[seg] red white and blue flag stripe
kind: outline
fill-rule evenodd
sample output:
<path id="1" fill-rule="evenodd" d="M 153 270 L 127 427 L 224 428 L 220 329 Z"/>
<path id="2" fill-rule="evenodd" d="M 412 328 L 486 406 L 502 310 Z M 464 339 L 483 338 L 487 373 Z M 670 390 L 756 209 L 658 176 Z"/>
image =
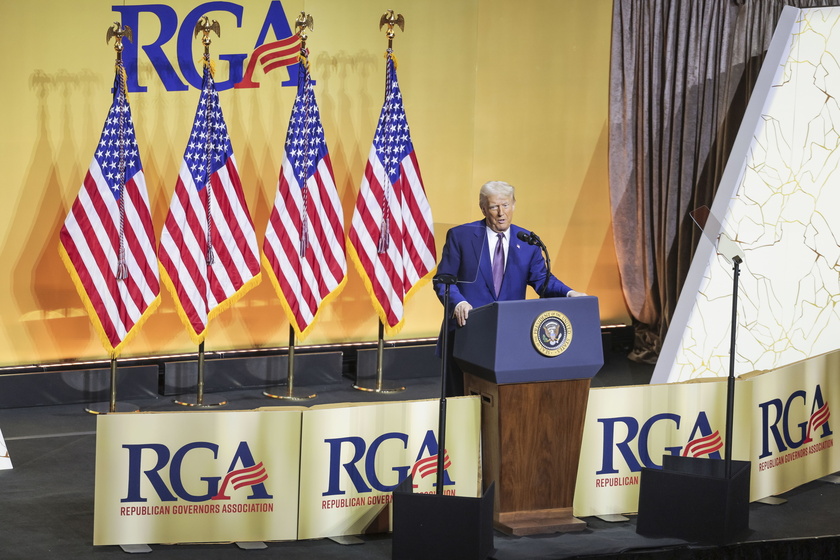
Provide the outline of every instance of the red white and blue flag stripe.
<path id="1" fill-rule="evenodd" d="M 232 304 L 260 281 L 259 251 L 253 223 L 246 204 L 229 136 L 209 62 L 205 59 L 202 89 L 189 141 L 185 151 L 175 189 L 161 236 L 159 255 L 165 284 L 174 297 L 179 314 L 192 340 L 197 344 L 204 341 L 209 321 Z"/>
<path id="2" fill-rule="evenodd" d="M 436 251 L 433 233 L 433 221 L 410 134 L 397 77 L 394 56 L 390 49 L 387 54 L 385 100 L 381 111 L 355 207 L 349 234 L 350 254 L 357 266 L 386 331 L 392 334 L 400 329 L 404 320 L 404 305 L 409 296 L 433 274 L 436 266 Z"/>
<path id="3" fill-rule="evenodd" d="M 308 53 L 305 49 L 300 55 L 298 89 L 289 122 L 275 200 L 268 223 L 263 245 L 265 265 L 291 325 L 299 337 L 305 337 L 315 322 L 323 304 L 340 293 L 346 283 L 346 263 L 343 213 L 336 186 L 308 66 Z"/>
<path id="4" fill-rule="evenodd" d="M 115 358 L 160 302 L 160 292 L 155 239 L 146 186 L 126 91 L 124 67 L 118 61 L 112 103 L 95 152 L 78 194 L 61 229 L 59 251 L 101 341 L 111 357 Z"/>

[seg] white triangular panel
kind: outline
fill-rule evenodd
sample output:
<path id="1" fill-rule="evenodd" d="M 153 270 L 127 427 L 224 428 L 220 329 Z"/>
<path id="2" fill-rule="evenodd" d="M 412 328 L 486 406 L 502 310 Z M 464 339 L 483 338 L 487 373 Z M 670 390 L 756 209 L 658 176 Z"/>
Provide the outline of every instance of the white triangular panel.
<path id="1" fill-rule="evenodd" d="M 776 29 L 711 210 L 723 230 L 705 232 L 715 241 L 722 232 L 739 243 L 745 255 L 739 279 L 734 375 L 772 370 L 840 348 L 840 8 L 797 9 L 786 6 Z M 715 244 L 703 238 L 696 253 L 651 382 L 658 383 L 727 376 L 729 371 L 733 283 L 733 266 L 716 252 Z"/>

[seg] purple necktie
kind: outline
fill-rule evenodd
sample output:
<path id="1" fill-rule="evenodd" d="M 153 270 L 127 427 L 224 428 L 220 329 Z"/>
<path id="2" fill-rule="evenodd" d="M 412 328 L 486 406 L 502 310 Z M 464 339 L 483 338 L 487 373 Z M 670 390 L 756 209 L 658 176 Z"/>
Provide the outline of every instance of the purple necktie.
<path id="1" fill-rule="evenodd" d="M 494 285 L 496 296 L 499 297 L 505 267 L 504 258 L 503 241 L 504 237 L 504 233 L 497 233 L 497 243 L 495 248 L 492 268 Z"/>

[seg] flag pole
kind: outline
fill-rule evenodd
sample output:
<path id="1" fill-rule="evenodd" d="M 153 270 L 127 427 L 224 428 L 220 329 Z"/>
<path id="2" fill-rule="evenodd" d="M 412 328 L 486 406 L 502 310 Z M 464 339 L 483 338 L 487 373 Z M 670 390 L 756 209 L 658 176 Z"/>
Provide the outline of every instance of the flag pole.
<path id="1" fill-rule="evenodd" d="M 93 403 L 86 407 L 85 411 L 92 414 L 102 414 L 120 412 L 135 412 L 139 411 L 139 407 L 131 403 L 117 402 L 116 395 L 117 359 L 112 357 L 110 363 L 110 395 L 109 402 Z"/>
<path id="2" fill-rule="evenodd" d="M 315 398 L 318 394 L 301 394 L 295 395 L 294 388 L 295 346 L 295 333 L 294 326 L 290 320 L 287 371 L 287 385 L 285 394 L 280 394 L 280 386 L 274 390 L 267 390 L 262 393 L 266 396 L 273 398 L 295 401 L 302 401 Z M 308 38 L 306 32 L 307 28 L 313 29 L 313 19 L 311 15 L 301 12 L 295 23 L 296 33 L 300 39 L 300 61 L 305 62 L 307 58 L 306 42 Z M 301 257 L 303 257 L 306 245 L 305 240 L 305 234 L 303 232 L 301 246 Z M 305 209 L 303 215 L 303 219 L 306 220 Z"/>
<path id="3" fill-rule="evenodd" d="M 211 396 L 205 395 L 205 344 L 203 340 L 199 345 L 198 349 L 197 364 L 197 373 L 196 394 L 177 398 L 173 402 L 180 405 L 194 407 L 209 407 L 227 405 L 227 399 L 215 395 Z"/>
<path id="4" fill-rule="evenodd" d="M 383 393 L 397 393 L 405 390 L 405 386 L 395 385 L 386 386 L 383 380 L 384 344 L 384 323 L 381 319 L 379 322 L 377 350 L 376 371 L 375 382 L 374 387 L 365 387 L 359 383 L 359 373 L 357 370 L 357 382 L 353 385 L 354 389 L 370 392 Z"/>
<path id="5" fill-rule="evenodd" d="M 173 400 L 175 404 L 194 407 L 210 407 L 226 405 L 228 400 L 218 396 L 207 397 L 204 393 L 205 385 L 205 342 L 202 338 L 198 348 L 196 395 Z M 209 35 L 212 30 L 220 37 L 220 27 L 218 21 L 210 19 L 204 15 L 196 24 L 194 36 L 197 36 L 200 31 L 203 35 L 202 40 L 204 47 L 204 64 L 210 65 L 210 46 L 211 42 Z M 213 263 L 213 249 L 210 243 L 210 214 L 209 205 L 211 201 L 210 182 L 210 173 L 208 173 L 206 181 L 208 208 L 207 212 L 208 226 L 208 246 L 206 258 L 206 263 L 209 268 Z"/>
<path id="6" fill-rule="evenodd" d="M 374 388 L 365 387 L 359 384 L 357 370 L 357 382 L 354 386 L 355 389 L 380 393 L 392 393 L 404 391 L 405 387 L 399 385 L 386 387 L 383 381 L 384 343 L 384 322 L 380 318 L 378 333 L 376 372 L 376 379 Z M 403 32 L 405 22 L 402 14 L 395 14 L 393 10 L 388 10 L 380 18 L 380 31 L 383 26 L 387 26 L 386 35 L 388 42 L 388 48 L 387 53 L 391 54 L 395 35 L 394 28 L 396 24 Z M 380 244 L 384 242 L 387 244 L 387 217 L 383 222 Z M 384 247 L 379 251 L 386 251 Z"/>
<path id="7" fill-rule="evenodd" d="M 294 388 L 295 339 L 295 333 L 294 328 L 290 323 L 289 332 L 289 341 L 287 371 L 287 388 L 285 394 L 279 394 L 279 386 L 276 391 L 267 390 L 262 393 L 268 397 L 296 401 L 301 401 L 311 399 L 318 395 L 314 393 L 309 395 L 301 394 L 295 395 Z"/>
<path id="8" fill-rule="evenodd" d="M 135 412 L 139 410 L 138 406 L 128 403 L 118 403 L 116 398 L 117 359 L 115 355 L 111 357 L 110 366 L 110 389 L 109 393 L 110 397 L 108 403 L 95 403 L 91 404 L 85 408 L 86 412 L 93 414 L 100 414 L 120 412 Z M 130 26 L 122 26 L 119 22 L 115 22 L 113 27 L 109 27 L 106 34 L 106 44 L 110 41 L 111 37 L 115 37 L 115 42 L 114 49 L 116 53 L 116 64 L 118 71 L 122 71 L 122 53 L 123 49 L 122 40 L 125 37 L 132 41 L 132 32 Z M 121 185 L 124 190 L 125 184 L 125 170 L 121 168 Z M 120 275 L 120 266 L 118 265 L 117 270 Z M 122 248 L 122 239 L 120 239 L 120 245 Z M 120 87 L 124 87 L 123 83 Z"/>

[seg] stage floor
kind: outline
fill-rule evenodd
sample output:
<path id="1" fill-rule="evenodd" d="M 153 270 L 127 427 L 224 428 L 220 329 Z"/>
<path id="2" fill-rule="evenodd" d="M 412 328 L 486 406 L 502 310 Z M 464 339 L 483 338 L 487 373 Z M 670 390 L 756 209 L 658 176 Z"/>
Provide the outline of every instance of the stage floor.
<path id="1" fill-rule="evenodd" d="M 58 405 L 0 410 L 0 426 L 15 468 L 0 472 L 0 548 L 3 560 L 40 558 L 85 559 L 125 558 L 125 552 L 118 546 L 92 546 L 96 416 L 85 412 L 84 405 Z M 588 528 L 582 532 L 518 538 L 495 533 L 493 558 L 500 560 L 586 558 L 840 558 L 840 485 L 816 480 L 782 495 L 788 502 L 775 506 L 753 503 L 750 507 L 750 531 L 742 542 L 720 547 L 669 539 L 649 539 L 636 534 L 634 515 L 624 522 L 608 523 L 597 518 L 584 518 Z M 263 550 L 242 550 L 234 544 L 150 545 L 154 559 L 209 560 L 236 557 L 302 559 L 384 559 L 392 557 L 390 535 L 362 536 L 361 544 L 345 545 L 326 539 L 266 544 Z M 307 388 L 318 394 L 312 405 L 345 402 L 409 400 L 439 397 L 439 384 L 435 378 L 400 380 L 407 388 L 404 392 L 385 394 L 357 391 L 348 379 L 339 384 Z M 592 386 L 628 385 L 648 382 L 652 368 L 612 357 L 594 380 Z M 221 394 L 230 402 L 224 409 L 246 409 L 283 405 L 283 401 L 263 397 L 261 390 L 240 390 Z M 186 410 L 167 397 L 131 402 L 145 411 Z"/>

